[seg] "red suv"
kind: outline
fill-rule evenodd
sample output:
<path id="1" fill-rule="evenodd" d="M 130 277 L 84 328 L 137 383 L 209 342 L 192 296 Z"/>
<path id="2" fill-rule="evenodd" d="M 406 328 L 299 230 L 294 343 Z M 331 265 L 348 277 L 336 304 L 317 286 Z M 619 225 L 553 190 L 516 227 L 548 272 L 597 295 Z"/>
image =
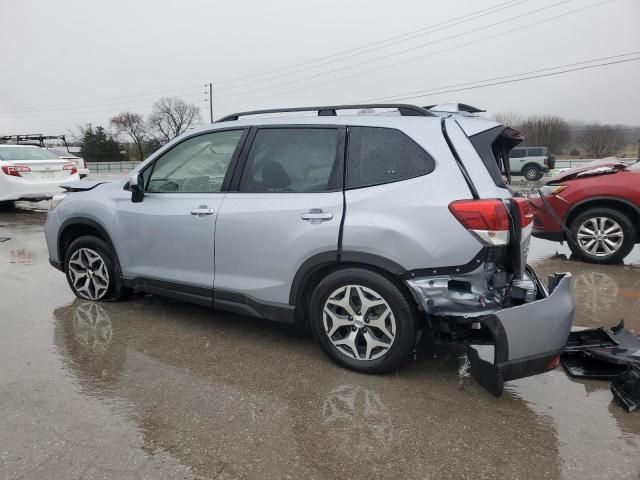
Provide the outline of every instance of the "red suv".
<path id="1" fill-rule="evenodd" d="M 591 162 L 568 170 L 553 177 L 540 189 L 544 198 L 536 197 L 531 198 L 535 214 L 533 236 L 556 241 L 567 241 L 573 253 L 579 258 L 594 263 L 618 263 L 628 255 L 636 243 L 640 243 L 640 162 L 630 165 L 614 159 Z"/>

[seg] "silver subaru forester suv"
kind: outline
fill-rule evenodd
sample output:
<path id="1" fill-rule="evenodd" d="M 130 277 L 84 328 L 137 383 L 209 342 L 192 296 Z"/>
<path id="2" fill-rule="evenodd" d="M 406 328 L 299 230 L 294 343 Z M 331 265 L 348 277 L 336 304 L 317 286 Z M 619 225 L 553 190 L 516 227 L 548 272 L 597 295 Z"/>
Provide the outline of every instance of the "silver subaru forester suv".
<path id="1" fill-rule="evenodd" d="M 411 353 L 422 331 L 440 342 L 465 344 L 475 379 L 498 396 L 507 380 L 540 373 L 555 367 L 571 327 L 574 309 L 569 274 L 556 274 L 546 287 L 526 263 L 533 219 L 528 199 L 514 195 L 507 186 L 509 151 L 522 140 L 521 132 L 477 116 L 479 110 L 459 103 L 425 107 L 385 104 L 332 106 L 258 111 L 234 114 L 174 139 L 131 172 L 126 183 L 84 180 L 64 188 L 68 191 L 53 198 L 45 229 L 51 264 L 65 273 L 72 290 L 80 298 L 96 301 L 119 300 L 129 291 L 141 291 L 309 328 L 325 352 L 340 365 L 362 372 L 382 373 L 397 368 Z M 360 108 L 373 108 L 374 115 L 342 114 Z"/>

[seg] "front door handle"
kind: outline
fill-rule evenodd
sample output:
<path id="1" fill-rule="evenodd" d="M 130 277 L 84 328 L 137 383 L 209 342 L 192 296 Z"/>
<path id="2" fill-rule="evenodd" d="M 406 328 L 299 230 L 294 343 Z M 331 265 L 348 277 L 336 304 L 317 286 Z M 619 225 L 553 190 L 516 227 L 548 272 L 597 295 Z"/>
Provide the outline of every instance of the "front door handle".
<path id="1" fill-rule="evenodd" d="M 202 216 L 211 215 L 215 213 L 215 210 L 207 207 L 206 205 L 202 205 L 197 208 L 192 210 L 191 210 L 190 214 L 193 215 L 200 217 Z"/>
<path id="2" fill-rule="evenodd" d="M 323 212 L 322 209 L 317 209 L 313 208 L 309 212 L 301 214 L 301 219 L 304 220 L 309 221 L 313 224 L 319 223 L 333 219 L 333 213 L 329 212 Z"/>

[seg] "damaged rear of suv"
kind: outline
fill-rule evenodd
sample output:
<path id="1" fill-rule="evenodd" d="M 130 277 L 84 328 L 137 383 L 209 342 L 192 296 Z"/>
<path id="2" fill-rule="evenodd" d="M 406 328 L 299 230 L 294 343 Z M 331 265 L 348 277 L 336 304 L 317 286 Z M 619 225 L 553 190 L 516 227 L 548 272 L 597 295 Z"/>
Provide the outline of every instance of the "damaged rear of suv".
<path id="1" fill-rule="evenodd" d="M 214 124 L 186 134 L 159 150 L 130 175 L 126 184 L 77 183 L 65 196 L 54 199 L 45 228 L 51 263 L 64 272 L 75 295 L 89 300 L 118 300 L 129 290 L 160 294 L 236 312 L 309 327 L 324 351 L 340 365 L 362 372 L 381 373 L 397 368 L 411 353 L 421 330 L 441 341 L 466 344 L 474 377 L 497 396 L 506 380 L 542 373 L 556 365 L 570 330 L 574 310 L 568 274 L 557 274 L 546 287 L 526 263 L 533 220 L 529 201 L 509 191 L 509 151 L 522 140 L 521 132 L 477 116 L 478 110 L 463 104 L 449 104 L 423 108 L 410 105 L 348 105 L 247 112 L 227 116 Z M 388 110 L 393 114 L 354 115 L 338 113 L 365 108 Z M 298 116 L 301 111 L 318 113 L 314 116 Z"/>

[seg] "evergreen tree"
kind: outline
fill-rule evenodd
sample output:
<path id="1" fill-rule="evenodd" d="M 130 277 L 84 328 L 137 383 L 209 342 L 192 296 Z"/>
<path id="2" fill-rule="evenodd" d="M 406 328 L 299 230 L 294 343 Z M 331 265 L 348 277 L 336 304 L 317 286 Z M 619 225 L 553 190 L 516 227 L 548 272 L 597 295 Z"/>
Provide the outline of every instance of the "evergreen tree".
<path id="1" fill-rule="evenodd" d="M 82 157 L 87 161 L 92 162 L 121 161 L 123 159 L 118 142 L 108 133 L 105 130 L 102 126 L 98 126 L 94 129 L 90 126 L 82 131 L 81 150 Z"/>

